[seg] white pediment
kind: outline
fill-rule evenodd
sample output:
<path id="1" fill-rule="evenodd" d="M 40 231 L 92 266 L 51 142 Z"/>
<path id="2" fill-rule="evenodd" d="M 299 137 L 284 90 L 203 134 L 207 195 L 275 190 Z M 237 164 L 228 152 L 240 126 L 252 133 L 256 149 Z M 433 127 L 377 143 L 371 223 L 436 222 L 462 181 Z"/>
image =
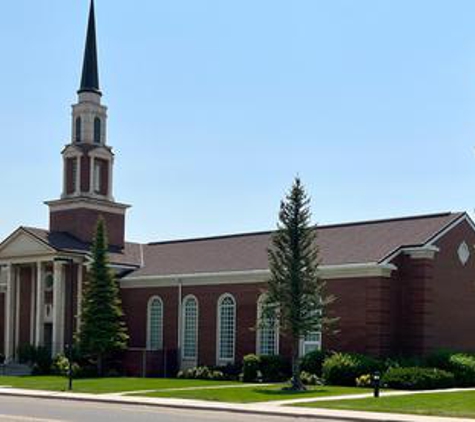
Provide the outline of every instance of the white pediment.
<path id="1" fill-rule="evenodd" d="M 0 246 L 0 259 L 21 257 L 45 255 L 53 252 L 55 250 L 23 229 L 19 229 L 3 242 Z"/>

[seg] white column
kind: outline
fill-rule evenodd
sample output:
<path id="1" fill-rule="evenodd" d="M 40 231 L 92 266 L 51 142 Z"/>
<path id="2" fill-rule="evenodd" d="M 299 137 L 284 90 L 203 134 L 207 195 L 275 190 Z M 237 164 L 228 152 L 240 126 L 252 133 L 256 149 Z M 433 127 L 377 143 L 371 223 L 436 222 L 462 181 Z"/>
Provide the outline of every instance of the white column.
<path id="1" fill-rule="evenodd" d="M 36 265 L 36 316 L 35 323 L 36 321 L 35 334 L 35 346 L 42 346 L 44 341 L 44 282 L 44 278 L 43 265 L 40 261 Z"/>
<path id="2" fill-rule="evenodd" d="M 108 160 L 108 195 L 109 199 L 113 200 L 113 191 L 112 193 L 113 185 L 113 160 L 112 158 L 109 162 Z"/>
<path id="3" fill-rule="evenodd" d="M 5 299 L 5 353 L 6 361 L 8 362 L 12 360 L 14 356 L 14 306 L 15 302 L 14 297 L 14 284 L 12 264 L 7 265 L 7 287 Z"/>
<path id="4" fill-rule="evenodd" d="M 54 280 L 53 285 L 53 343 L 52 352 L 53 356 L 63 352 L 64 346 L 64 294 L 63 267 L 61 263 L 55 261 L 54 266 L 54 272 L 53 276 Z"/>
<path id="5" fill-rule="evenodd" d="M 89 191 L 91 194 L 94 193 L 94 186 L 95 182 L 94 178 L 95 170 L 95 160 L 93 156 L 91 156 L 90 159 L 90 182 Z"/>
<path id="6" fill-rule="evenodd" d="M 75 190 L 74 194 L 77 195 L 79 195 L 81 191 L 81 185 L 80 187 L 81 181 L 81 159 L 80 155 L 75 157 L 76 163 L 75 186 Z"/>

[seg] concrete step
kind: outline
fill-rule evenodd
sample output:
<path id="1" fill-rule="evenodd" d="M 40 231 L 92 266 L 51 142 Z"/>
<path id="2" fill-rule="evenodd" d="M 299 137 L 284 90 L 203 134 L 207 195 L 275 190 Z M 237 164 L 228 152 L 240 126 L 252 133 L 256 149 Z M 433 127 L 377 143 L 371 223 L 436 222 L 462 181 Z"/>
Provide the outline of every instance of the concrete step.
<path id="1" fill-rule="evenodd" d="M 27 365 L 20 364 L 16 364 L 12 363 L 13 364 L 0 365 L 0 376 L 24 376 L 31 375 L 32 371 L 32 369 Z"/>

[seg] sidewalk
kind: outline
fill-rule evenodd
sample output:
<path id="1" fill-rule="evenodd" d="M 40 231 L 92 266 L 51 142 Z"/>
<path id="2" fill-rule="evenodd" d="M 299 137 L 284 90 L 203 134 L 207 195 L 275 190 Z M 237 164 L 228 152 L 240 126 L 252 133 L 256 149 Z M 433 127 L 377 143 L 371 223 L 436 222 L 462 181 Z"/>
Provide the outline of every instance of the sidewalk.
<path id="1" fill-rule="evenodd" d="M 0 387 L 0 395 L 7 396 L 25 397 L 47 399 L 81 401 L 95 403 L 115 404 L 145 406 L 154 406 L 168 408 L 243 413 L 272 416 L 302 417 L 335 420 L 393 422 L 474 422 L 473 419 L 454 418 L 383 413 L 308 408 L 286 407 L 283 406 L 294 403 L 298 400 L 290 400 L 272 403 L 268 402 L 262 403 L 239 404 L 178 399 L 141 397 L 113 394 L 94 394 L 59 392 L 19 389 Z M 389 392 L 384 395 L 395 395 L 412 394 L 412 392 Z M 351 398 L 348 396 L 333 396 L 331 400 Z M 311 401 L 318 401 L 323 399 L 315 399 Z"/>

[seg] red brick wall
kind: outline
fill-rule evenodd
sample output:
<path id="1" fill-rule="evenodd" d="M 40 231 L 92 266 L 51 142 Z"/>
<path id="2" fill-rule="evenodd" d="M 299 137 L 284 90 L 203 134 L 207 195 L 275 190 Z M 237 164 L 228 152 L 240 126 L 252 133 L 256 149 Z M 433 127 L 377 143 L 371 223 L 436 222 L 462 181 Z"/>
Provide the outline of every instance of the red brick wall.
<path id="1" fill-rule="evenodd" d="M 4 354 L 5 352 L 5 343 L 4 345 L 5 333 L 5 295 L 4 293 L 0 293 L 0 353 Z"/>
<path id="2" fill-rule="evenodd" d="M 85 155 L 84 154 L 81 158 L 81 191 L 84 192 L 89 192 L 90 190 L 90 165 L 91 161 L 89 157 Z"/>
<path id="3" fill-rule="evenodd" d="M 31 310 L 32 282 L 33 280 L 31 267 L 20 267 L 20 292 L 19 327 L 19 345 L 30 344 L 31 334 Z"/>
<path id="4" fill-rule="evenodd" d="M 102 216 L 105 221 L 107 229 L 109 244 L 112 246 L 124 247 L 125 223 L 125 215 L 108 213 L 89 209 L 81 208 L 64 211 L 55 211 L 50 213 L 50 230 L 69 233 L 81 240 L 85 242 L 92 242 L 99 217 Z"/>
<path id="5" fill-rule="evenodd" d="M 395 331 L 393 324 L 394 310 L 392 297 L 394 293 L 391 288 L 391 279 L 374 277 L 372 278 L 330 280 L 327 284 L 328 293 L 336 296 L 337 300 L 331 306 L 330 313 L 340 318 L 336 327 L 339 331 L 335 336 L 325 332 L 323 340 L 326 349 L 385 355 L 389 354 Z M 255 327 L 257 315 L 257 301 L 264 288 L 264 284 L 228 284 L 230 285 L 189 286 L 183 287 L 182 298 L 191 294 L 197 298 L 199 306 L 198 364 L 216 365 L 217 327 L 217 304 L 221 294 L 230 293 L 236 298 L 237 306 L 236 360 L 240 361 L 247 354 L 256 352 L 256 336 Z M 178 305 L 179 287 L 165 287 L 161 288 L 121 289 L 123 305 L 130 337 L 129 348 L 146 348 L 147 303 L 152 296 L 157 295 L 162 298 L 164 305 L 164 349 L 177 349 Z M 280 353 L 290 358 L 290 343 L 281 336 Z M 136 356 L 133 366 L 137 367 L 140 362 Z"/>
<path id="6" fill-rule="evenodd" d="M 459 350 L 475 351 L 475 338 L 474 334 L 475 324 L 475 234 L 466 222 L 462 222 L 438 241 L 437 245 L 440 249 L 434 264 L 434 275 L 432 280 L 431 299 L 429 305 L 430 313 L 428 317 L 428 328 L 430 335 L 427 340 L 427 349 L 448 348 Z M 457 250 L 462 241 L 466 242 L 470 249 L 471 257 L 464 267 L 459 260 Z"/>
<path id="7" fill-rule="evenodd" d="M 326 288 L 327 294 L 335 296 L 335 302 L 328 308 L 329 316 L 338 318 L 337 322 L 323 335 L 323 344 L 325 349 L 330 350 L 347 351 L 381 356 L 389 354 L 395 332 L 393 320 L 395 309 L 391 279 L 380 277 L 371 277 L 367 278 L 343 279 L 334 279 L 327 282 Z"/>

